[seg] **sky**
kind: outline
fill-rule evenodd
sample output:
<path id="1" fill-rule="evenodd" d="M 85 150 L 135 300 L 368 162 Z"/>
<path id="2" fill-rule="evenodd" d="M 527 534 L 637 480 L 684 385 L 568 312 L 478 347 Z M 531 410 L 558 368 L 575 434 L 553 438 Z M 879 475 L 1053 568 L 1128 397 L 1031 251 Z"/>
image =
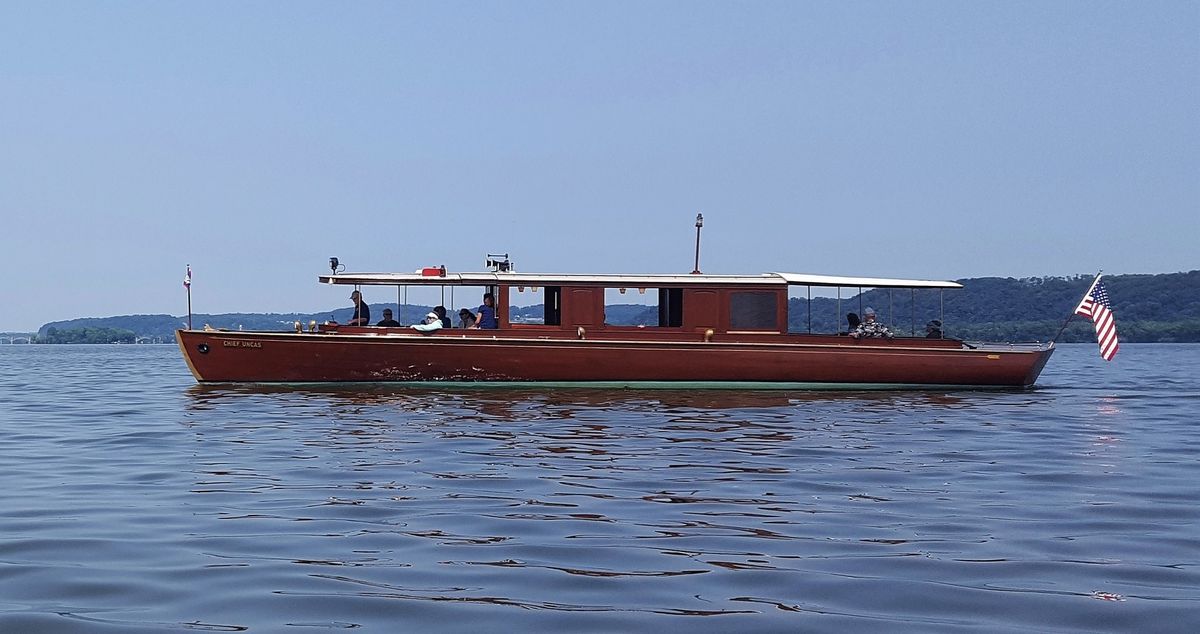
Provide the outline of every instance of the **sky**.
<path id="1" fill-rule="evenodd" d="M 482 271 L 486 253 L 509 253 L 518 270 L 535 272 L 672 273 L 692 270 L 696 213 L 704 213 L 700 268 L 709 273 L 791 272 L 936 279 L 1176 272 L 1200 267 L 1200 2 L 702 2 L 0 2 L 0 290 L 0 330 L 31 331 L 52 320 L 144 313 L 186 314 L 183 272 L 191 264 L 195 312 L 308 312 L 348 305 L 346 288 L 317 284 L 334 255 L 351 271 L 406 271 L 442 263 L 452 271 Z"/>

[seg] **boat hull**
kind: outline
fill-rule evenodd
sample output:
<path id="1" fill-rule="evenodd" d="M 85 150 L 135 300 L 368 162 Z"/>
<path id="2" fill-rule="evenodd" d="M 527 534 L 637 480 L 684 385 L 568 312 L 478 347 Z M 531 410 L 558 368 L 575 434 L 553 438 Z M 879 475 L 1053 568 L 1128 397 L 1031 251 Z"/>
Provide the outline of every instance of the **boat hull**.
<path id="1" fill-rule="evenodd" d="M 942 342 L 923 344 L 922 340 L 868 341 L 829 337 L 808 343 L 784 336 L 780 341 L 643 341 L 628 339 L 591 340 L 479 336 L 478 330 L 469 336 L 444 332 L 433 335 L 401 334 L 282 333 L 178 330 L 177 341 L 193 375 L 202 383 L 437 382 L 525 382 L 622 384 L 668 382 L 727 384 L 936 385 L 1023 387 L 1033 384 L 1053 351 L 1053 346 L 947 346 Z"/>

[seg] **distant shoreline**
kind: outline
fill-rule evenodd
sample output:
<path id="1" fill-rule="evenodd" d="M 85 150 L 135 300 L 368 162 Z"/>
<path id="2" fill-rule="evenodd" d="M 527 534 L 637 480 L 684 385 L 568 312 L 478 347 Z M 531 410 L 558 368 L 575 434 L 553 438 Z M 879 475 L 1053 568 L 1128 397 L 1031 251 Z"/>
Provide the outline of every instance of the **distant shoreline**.
<path id="1" fill-rule="evenodd" d="M 826 297 L 790 298 L 788 308 L 790 333 L 826 333 L 844 331 L 845 315 L 872 305 L 898 334 L 921 333 L 927 320 L 940 319 L 946 324 L 946 335 L 965 340 L 1044 342 L 1054 338 L 1091 282 L 1090 275 L 1065 278 L 978 278 L 958 280 L 965 288 L 943 294 L 892 293 L 885 289 L 875 289 L 839 299 Z M 1200 343 L 1200 269 L 1181 273 L 1112 275 L 1105 277 L 1122 343 Z M 174 331 L 187 326 L 188 316 L 142 314 L 77 319 L 47 323 L 36 333 L 0 334 L 0 338 L 27 338 L 34 334 L 44 341 L 92 343 L 151 341 L 174 341 Z M 191 318 L 194 328 L 212 327 L 232 330 L 291 331 L 296 323 L 349 321 L 352 309 L 348 306 L 308 313 L 194 313 Z M 606 322 L 613 325 L 650 325 L 658 322 L 656 304 L 605 303 Z M 1091 321 L 1075 317 L 1056 340 L 1062 343 L 1095 341 Z M 401 322 L 411 321 L 430 311 L 433 307 L 380 302 L 371 305 L 373 315 L 390 307 Z M 510 307 L 510 320 L 516 322 L 542 318 L 542 305 Z"/>

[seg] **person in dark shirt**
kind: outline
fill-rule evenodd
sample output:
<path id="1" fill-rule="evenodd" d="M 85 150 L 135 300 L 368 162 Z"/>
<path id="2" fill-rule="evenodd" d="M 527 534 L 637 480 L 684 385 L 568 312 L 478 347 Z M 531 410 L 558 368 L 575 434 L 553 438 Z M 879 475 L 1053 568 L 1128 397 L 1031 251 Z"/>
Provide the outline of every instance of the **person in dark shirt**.
<path id="1" fill-rule="evenodd" d="M 370 311 L 369 306 L 362 298 L 360 291 L 356 290 L 351 293 L 350 299 L 354 302 L 355 306 L 352 318 L 347 325 L 356 326 L 370 326 Z"/>
<path id="2" fill-rule="evenodd" d="M 439 305 L 434 308 L 433 311 L 438 317 L 442 323 L 442 328 L 452 328 L 452 320 L 447 315 L 447 309 L 443 306 Z"/>
<path id="3" fill-rule="evenodd" d="M 935 319 L 928 322 L 926 326 L 926 338 L 935 338 L 939 339 L 944 338 L 942 327 L 942 321 Z"/>
<path id="4" fill-rule="evenodd" d="M 854 332 L 860 324 L 861 320 L 859 316 L 853 312 L 851 312 L 846 315 L 848 326 L 847 334 L 850 332 Z"/>
<path id="5" fill-rule="evenodd" d="M 474 328 L 487 329 L 498 329 L 498 322 L 496 316 L 494 304 L 494 296 L 490 293 L 485 293 L 483 297 L 483 304 L 478 308 L 477 322 Z"/>
<path id="6" fill-rule="evenodd" d="M 389 308 L 385 308 L 382 312 L 383 316 L 382 320 L 376 324 L 376 326 L 385 327 L 399 327 L 403 326 L 397 321 L 393 319 L 393 311 Z"/>

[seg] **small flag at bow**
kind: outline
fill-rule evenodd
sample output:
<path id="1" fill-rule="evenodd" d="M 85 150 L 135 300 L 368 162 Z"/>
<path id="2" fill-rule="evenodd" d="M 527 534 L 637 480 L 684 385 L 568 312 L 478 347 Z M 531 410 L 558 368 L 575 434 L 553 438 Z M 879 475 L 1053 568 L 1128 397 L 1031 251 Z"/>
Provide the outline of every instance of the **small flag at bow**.
<path id="1" fill-rule="evenodd" d="M 1092 288 L 1084 297 L 1075 310 L 1075 314 L 1088 317 L 1093 321 L 1102 358 L 1108 361 L 1114 357 L 1119 347 L 1117 332 L 1108 294 L 1104 284 L 1098 276 L 1094 282 Z"/>
<path id="2" fill-rule="evenodd" d="M 191 264 L 187 265 L 185 277 L 183 281 L 183 285 L 186 289 L 190 290 L 191 281 L 192 275 L 190 265 Z"/>

